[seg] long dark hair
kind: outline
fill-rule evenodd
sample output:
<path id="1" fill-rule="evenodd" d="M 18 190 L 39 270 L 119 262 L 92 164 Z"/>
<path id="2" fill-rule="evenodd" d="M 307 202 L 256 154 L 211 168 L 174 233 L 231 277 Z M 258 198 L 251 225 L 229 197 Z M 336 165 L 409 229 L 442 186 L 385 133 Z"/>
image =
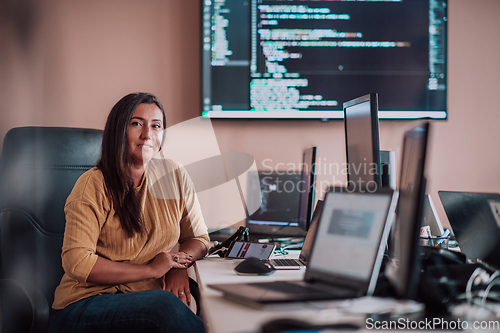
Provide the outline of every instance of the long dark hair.
<path id="1" fill-rule="evenodd" d="M 166 116 L 162 105 L 154 95 L 147 93 L 140 92 L 126 95 L 116 103 L 110 112 L 107 119 L 103 135 L 102 147 L 100 160 L 98 161 L 97 166 L 103 174 L 107 189 L 107 194 L 112 201 L 115 211 L 119 216 L 122 227 L 128 234 L 131 238 L 136 233 L 142 233 L 144 230 L 144 223 L 141 209 L 135 195 L 133 179 L 131 173 L 131 167 L 132 161 L 127 146 L 127 133 L 130 120 L 136 107 L 143 103 L 148 104 L 154 104 L 163 112 L 163 128 L 166 128 Z"/>

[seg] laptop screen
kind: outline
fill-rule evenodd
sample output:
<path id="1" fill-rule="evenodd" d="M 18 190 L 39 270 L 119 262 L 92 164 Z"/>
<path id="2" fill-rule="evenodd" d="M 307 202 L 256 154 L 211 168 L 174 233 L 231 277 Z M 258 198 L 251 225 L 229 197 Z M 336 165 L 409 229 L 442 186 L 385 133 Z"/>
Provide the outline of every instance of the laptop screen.
<path id="1" fill-rule="evenodd" d="M 317 228 L 318 222 L 322 212 L 324 201 L 322 200 L 318 200 L 311 221 L 309 228 L 304 241 L 300 255 L 300 259 L 305 262 L 309 260 L 315 233 Z"/>
<path id="2" fill-rule="evenodd" d="M 380 262 L 391 223 L 386 223 L 388 213 L 394 210 L 394 202 L 392 192 L 376 193 L 378 194 L 362 193 L 342 193 L 330 192 L 326 195 L 323 209 L 306 275 L 316 272 L 328 275 L 342 276 L 359 281 L 369 282 L 372 277 L 378 256 Z"/>
<path id="3" fill-rule="evenodd" d="M 468 259 L 474 262 L 478 259 L 495 266 L 500 267 L 500 215 L 497 210 L 500 210 L 500 195 L 496 193 L 452 192 L 454 191 L 439 191 L 438 193 L 449 221 L 462 253 L 466 255 Z"/>

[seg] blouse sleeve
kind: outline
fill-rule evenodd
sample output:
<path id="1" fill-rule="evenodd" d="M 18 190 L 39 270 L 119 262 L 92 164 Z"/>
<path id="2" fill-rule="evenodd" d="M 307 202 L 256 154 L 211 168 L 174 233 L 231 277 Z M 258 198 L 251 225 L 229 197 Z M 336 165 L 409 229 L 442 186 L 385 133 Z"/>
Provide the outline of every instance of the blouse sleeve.
<path id="1" fill-rule="evenodd" d="M 181 192 L 184 207 L 180 224 L 180 234 L 179 243 L 181 244 L 185 241 L 191 239 L 196 239 L 202 242 L 209 249 L 209 241 L 208 230 L 205 223 L 195 189 L 191 179 L 183 167 L 179 167 L 178 170 L 179 183 L 181 184 Z"/>
<path id="2" fill-rule="evenodd" d="M 71 277 L 81 282 L 85 282 L 97 259 L 96 249 L 97 243 L 101 229 L 106 219 L 106 208 L 103 207 L 104 190 L 103 185 L 95 182 L 85 173 L 77 182 L 66 202 L 65 208 L 66 222 L 62 252 L 62 263 L 64 271 Z"/>

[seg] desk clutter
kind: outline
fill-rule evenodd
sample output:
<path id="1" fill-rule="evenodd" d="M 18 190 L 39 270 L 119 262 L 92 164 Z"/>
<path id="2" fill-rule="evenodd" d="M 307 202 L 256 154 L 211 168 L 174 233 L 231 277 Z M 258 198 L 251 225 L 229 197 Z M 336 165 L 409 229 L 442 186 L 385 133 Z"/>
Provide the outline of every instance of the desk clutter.
<path id="1" fill-rule="evenodd" d="M 421 318 L 438 316 L 449 318 L 465 318 L 469 320 L 478 316 L 482 318 L 494 316 L 500 312 L 500 289 L 496 284 L 500 271 L 485 263 L 475 263 L 467 262 L 466 256 L 462 253 L 441 248 L 422 246 L 420 250 L 419 259 L 421 263 L 421 273 L 419 277 L 418 292 L 414 300 L 404 300 L 398 299 L 396 293 L 384 273 L 389 257 L 385 255 L 372 297 L 365 297 L 348 299 L 355 307 L 342 310 L 355 313 L 365 312 L 371 315 L 380 312 L 392 320 L 404 314 L 408 318 Z M 269 263 L 283 256 L 283 250 L 276 250 L 270 260 L 260 259 L 253 257 L 245 259 L 225 259 L 234 262 L 234 274 L 241 274 L 238 270 L 259 266 L 268 268 L 260 273 L 248 271 L 242 275 L 268 275 L 273 273 L 277 270 Z M 290 305 L 276 304 L 263 307 L 269 309 L 276 309 L 285 308 Z M 290 240 L 298 241 L 296 238 L 282 239 L 281 247 L 285 248 Z M 401 308 L 402 300 L 409 303 L 412 307 Z M 315 304 L 316 309 L 321 309 L 322 305 Z M 369 306 L 376 306 L 375 311 Z M 291 251 L 296 255 L 298 251 Z M 285 253 L 287 260 L 291 260 Z M 242 264 L 248 264 L 245 268 Z M 353 303 L 356 299 L 358 303 Z M 304 302 L 302 306 L 306 306 Z"/>
<path id="2" fill-rule="evenodd" d="M 430 122 L 422 122 L 404 132 L 399 184 L 388 173 L 395 168 L 394 154 L 382 154 L 379 148 L 377 94 L 372 94 L 344 103 L 344 122 L 346 135 L 347 183 L 342 187 L 330 186 L 321 200 L 314 200 L 316 176 L 316 147 L 308 148 L 303 155 L 303 170 L 285 179 L 290 182 L 302 180 L 306 185 L 300 194 L 279 196 L 279 172 L 269 173 L 270 177 L 259 174 L 263 201 L 259 210 L 247 218 L 246 224 L 225 242 L 215 244 L 211 252 L 227 259 L 221 248 L 229 249 L 244 236 L 247 245 L 239 245 L 232 274 L 240 274 L 244 266 L 260 267 L 265 277 L 256 275 L 252 280 L 235 280 L 230 283 L 211 283 L 207 285 L 226 299 L 255 310 L 276 311 L 287 309 L 319 312 L 304 321 L 296 312 L 293 317 L 276 317 L 260 323 L 261 332 L 278 332 L 304 330 L 346 330 L 384 328 L 374 323 L 395 323 L 401 320 L 409 320 L 403 328 L 413 329 L 412 324 L 431 321 L 436 329 L 463 329 L 475 322 L 489 320 L 495 327 L 490 331 L 500 332 L 500 270 L 500 194 L 440 191 L 439 195 L 452 228 L 444 229 L 430 196 L 425 194 L 427 178 L 426 161 Z M 302 279 L 282 279 L 289 274 L 296 274 L 292 269 L 284 270 L 278 262 L 288 248 L 302 248 L 295 269 L 303 271 Z M 326 319 L 318 314 L 330 312 L 357 315 L 347 322 L 336 315 Z M 369 172 L 358 172 L 368 164 L 376 166 Z M 271 256 L 265 250 L 271 244 L 274 250 Z M 286 214 L 279 213 L 289 206 Z"/>
<path id="3" fill-rule="evenodd" d="M 440 248 L 421 246 L 420 250 L 421 270 L 415 299 L 400 299 L 385 274 L 385 268 L 391 259 L 385 254 L 376 286 L 372 296 L 338 299 L 331 301 L 311 301 L 287 302 L 264 305 L 258 307 L 228 294 L 222 293 L 229 301 L 252 310 L 258 309 L 273 313 L 278 313 L 300 309 L 301 313 L 315 313 L 310 319 L 284 316 L 263 322 L 261 326 L 261 332 L 281 332 L 285 329 L 290 331 L 302 329 L 322 331 L 344 331 L 357 330 L 369 327 L 374 328 L 378 325 L 395 325 L 400 328 L 419 323 L 433 323 L 431 327 L 444 329 L 461 322 L 495 322 L 500 314 L 499 288 L 495 285 L 499 272 L 487 264 L 475 263 L 468 263 L 464 254 Z M 270 261 L 252 257 L 245 259 L 227 259 L 215 255 L 207 258 L 208 262 L 227 262 L 234 275 L 240 276 L 236 267 L 247 261 L 259 262 L 263 264 Z M 257 276 L 245 283 L 254 285 L 271 283 L 268 279 L 273 276 Z M 276 251 L 269 259 L 297 257 L 299 251 L 293 250 L 284 255 Z M 237 279 L 224 285 L 241 285 Z M 277 276 L 274 281 L 282 281 L 283 276 Z M 207 286 L 212 290 L 213 284 Z M 305 267 L 301 272 L 308 271 Z M 224 275 L 232 273 L 225 271 Z"/>

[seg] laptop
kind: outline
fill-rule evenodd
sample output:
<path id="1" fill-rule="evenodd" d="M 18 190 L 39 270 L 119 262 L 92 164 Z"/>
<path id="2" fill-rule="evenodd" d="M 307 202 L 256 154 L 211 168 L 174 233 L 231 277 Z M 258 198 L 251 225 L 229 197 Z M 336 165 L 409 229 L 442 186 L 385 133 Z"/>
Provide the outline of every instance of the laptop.
<path id="1" fill-rule="evenodd" d="M 307 233 L 298 259 L 286 259 L 282 258 L 274 259 L 269 259 L 268 262 L 276 269 L 300 269 L 301 267 L 305 267 L 310 256 L 313 241 L 319 218 L 320 218 L 324 202 L 323 200 L 318 200 L 311 221 L 309 228 Z"/>
<path id="2" fill-rule="evenodd" d="M 439 191 L 438 193 L 458 244 L 461 250 L 469 260 L 475 262 L 479 259 L 489 264 L 500 268 L 500 195 L 497 193 L 453 192 L 454 191 Z"/>
<path id="3" fill-rule="evenodd" d="M 374 193 L 360 192 L 331 191 L 326 194 L 322 213 L 315 233 L 310 256 L 307 265 L 307 269 L 303 280 L 228 284 L 208 284 L 209 287 L 223 292 L 224 297 L 252 307 L 260 308 L 266 306 L 283 305 L 292 302 L 301 302 L 352 298 L 372 295 L 378 278 L 386 243 L 393 220 L 397 194 L 390 189 L 382 189 Z"/>

